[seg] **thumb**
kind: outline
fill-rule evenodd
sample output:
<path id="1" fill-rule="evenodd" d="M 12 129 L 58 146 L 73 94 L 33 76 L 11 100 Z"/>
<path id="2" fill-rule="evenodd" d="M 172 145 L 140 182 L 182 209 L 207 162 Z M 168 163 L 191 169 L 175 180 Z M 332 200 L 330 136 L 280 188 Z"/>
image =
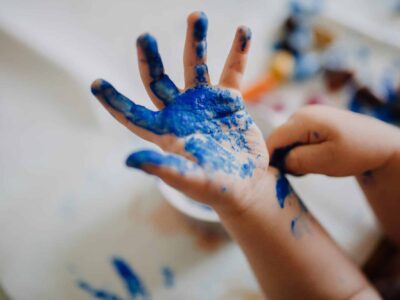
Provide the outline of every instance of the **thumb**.
<path id="1" fill-rule="evenodd" d="M 335 154 L 334 147 L 333 143 L 329 142 L 324 142 L 319 144 L 304 145 L 293 148 L 287 155 L 283 162 L 285 170 L 286 170 L 290 173 L 297 174 L 303 174 L 312 173 L 330 175 L 335 175 L 334 172 L 335 166 L 337 163 L 335 160 Z"/>
<path id="2" fill-rule="evenodd" d="M 181 191 L 190 195 L 204 187 L 205 175 L 199 165 L 179 155 L 173 154 L 166 154 L 151 150 L 143 150 L 132 153 L 127 159 L 126 163 L 128 167 L 139 169 L 149 174 L 155 175 L 169 185 Z"/>

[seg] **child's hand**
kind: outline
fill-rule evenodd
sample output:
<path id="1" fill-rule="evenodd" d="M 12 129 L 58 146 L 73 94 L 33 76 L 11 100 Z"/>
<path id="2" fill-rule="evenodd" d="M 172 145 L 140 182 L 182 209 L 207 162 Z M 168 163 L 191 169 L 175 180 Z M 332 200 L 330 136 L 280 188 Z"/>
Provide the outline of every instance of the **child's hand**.
<path id="1" fill-rule="evenodd" d="M 267 140 L 268 149 L 271 154 L 271 165 L 279 166 L 294 174 L 316 173 L 337 176 L 359 175 L 365 172 L 374 170 L 384 166 L 399 147 L 400 140 L 398 129 L 369 117 L 337 109 L 320 106 L 310 106 L 301 109 L 297 112 L 283 125 L 275 130 Z"/>
<path id="2" fill-rule="evenodd" d="M 96 80 L 92 86 L 92 92 L 116 119 L 137 135 L 158 145 L 164 150 L 174 154 L 164 154 L 150 150 L 136 152 L 130 155 L 127 161 L 128 166 L 141 169 L 159 177 L 167 183 L 196 199 L 213 206 L 220 205 L 237 211 L 246 208 L 258 189 L 259 184 L 268 166 L 268 153 L 260 131 L 246 111 L 239 90 L 242 75 L 244 70 L 251 37 L 250 29 L 243 27 L 239 27 L 218 85 L 211 85 L 206 64 L 206 37 L 208 21 L 204 13 L 192 13 L 188 19 L 188 27 L 184 52 L 185 89 L 179 90 L 165 73 L 155 39 L 149 34 L 142 35 L 137 39 L 138 55 L 141 78 L 152 101 L 161 110 L 152 111 L 131 101 L 117 91 L 105 80 Z"/>

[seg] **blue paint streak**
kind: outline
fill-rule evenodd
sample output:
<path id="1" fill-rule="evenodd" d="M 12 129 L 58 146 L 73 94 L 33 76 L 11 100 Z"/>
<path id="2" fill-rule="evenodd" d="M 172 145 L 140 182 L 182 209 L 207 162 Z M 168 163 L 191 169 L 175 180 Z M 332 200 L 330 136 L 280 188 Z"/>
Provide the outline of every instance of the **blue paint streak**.
<path id="1" fill-rule="evenodd" d="M 281 208 L 284 208 L 285 200 L 291 193 L 292 191 L 291 187 L 289 182 L 283 173 L 280 172 L 277 176 L 276 187 L 276 196 L 279 204 Z"/>
<path id="2" fill-rule="evenodd" d="M 246 136 L 246 132 L 254 122 L 245 110 L 242 99 L 228 90 L 212 87 L 205 84 L 194 87 L 177 96 L 162 110 L 155 112 L 134 103 L 118 92 L 107 81 L 102 81 L 91 90 L 102 99 L 108 105 L 117 111 L 123 113 L 127 120 L 135 125 L 159 135 L 170 134 L 183 138 L 185 143 L 184 147 L 187 152 L 196 158 L 198 164 L 207 168 L 211 171 L 221 170 L 227 173 L 238 172 L 242 166 L 231 152 L 251 152 Z M 128 165 L 139 168 L 144 160 L 154 164 L 164 164 L 178 166 L 182 165 L 180 161 L 171 157 L 165 159 L 156 154 L 149 152 L 135 155 L 129 159 Z M 244 177 L 251 176 L 254 168 L 254 162 L 246 162 L 244 168 L 247 172 L 242 173 Z M 220 144 L 227 144 L 230 151 Z"/>
<path id="3" fill-rule="evenodd" d="M 303 215 L 304 213 L 308 212 L 308 210 L 307 208 L 300 198 L 296 195 L 300 209 L 300 211 L 291 221 L 290 228 L 292 233 L 296 238 L 300 237 L 300 232 L 297 225 L 298 225 L 298 222 Z"/>
<path id="4" fill-rule="evenodd" d="M 163 277 L 164 281 L 164 286 L 167 288 L 171 288 L 174 286 L 175 276 L 175 275 L 172 269 L 168 266 L 165 266 L 161 268 L 161 273 Z"/>
<path id="5" fill-rule="evenodd" d="M 208 24 L 208 20 L 206 16 L 202 11 L 197 21 L 194 23 L 193 32 L 194 39 L 197 44 L 195 47 L 196 47 L 196 54 L 198 58 L 203 58 L 206 52 L 207 46 L 206 40 Z"/>
<path id="6" fill-rule="evenodd" d="M 142 50 L 146 58 L 147 63 L 149 68 L 149 72 L 150 76 L 153 80 L 150 84 L 150 88 L 155 95 L 166 104 L 167 103 L 174 98 L 179 94 L 179 90 L 176 86 L 164 72 L 164 68 L 158 49 L 157 43 L 154 37 L 147 33 L 140 36 L 137 40 L 137 44 Z"/>
<path id="7" fill-rule="evenodd" d="M 203 42 L 199 42 L 196 47 L 196 54 L 198 58 L 203 58 L 205 54 L 207 49 L 207 45 L 206 41 L 201 41 Z"/>
<path id="8" fill-rule="evenodd" d="M 155 95 L 161 100 L 162 100 L 164 104 L 167 104 L 180 94 L 179 90 L 172 81 L 167 75 L 164 75 L 157 80 L 152 81 L 150 84 L 150 88 Z"/>
<path id="9" fill-rule="evenodd" d="M 206 64 L 199 64 L 195 66 L 196 80 L 198 84 L 205 84 L 207 83 L 206 76 L 207 72 L 208 74 L 208 68 Z"/>
<path id="10" fill-rule="evenodd" d="M 131 154 L 126 161 L 127 166 L 142 169 L 143 166 L 147 164 L 158 166 L 171 167 L 175 168 L 182 176 L 188 171 L 194 169 L 196 165 L 190 164 L 184 159 L 178 156 L 174 155 L 165 155 L 155 151 L 151 150 L 143 150 Z"/>
<path id="11" fill-rule="evenodd" d="M 112 263 L 114 267 L 116 272 L 120 277 L 125 286 L 126 292 L 127 290 L 128 299 L 138 299 L 149 300 L 150 296 L 140 278 L 128 264 L 121 258 L 116 257 L 112 259 Z M 77 282 L 78 287 L 83 290 L 89 294 L 94 298 L 104 300 L 122 300 L 125 298 L 120 297 L 113 293 L 102 289 L 97 289 L 92 287 L 88 282 L 81 280 Z"/>
<path id="12" fill-rule="evenodd" d="M 291 220 L 291 226 L 290 224 L 292 234 L 295 235 L 296 235 L 296 227 L 298 219 L 298 216 L 297 216 Z"/>
<path id="13" fill-rule="evenodd" d="M 276 148 L 273 153 L 270 160 L 270 165 L 277 168 L 279 170 L 283 173 L 288 173 L 288 172 L 285 166 L 285 161 L 286 157 L 292 149 L 293 149 L 304 144 L 301 142 L 295 142 L 293 143 L 288 145 L 280 148 Z"/>
<path id="14" fill-rule="evenodd" d="M 112 263 L 117 273 L 121 278 L 125 285 L 125 287 L 132 299 L 137 299 L 140 295 L 144 299 L 150 299 L 149 295 L 146 288 L 142 282 L 140 278 L 128 264 L 123 259 L 118 257 L 113 257 Z"/>

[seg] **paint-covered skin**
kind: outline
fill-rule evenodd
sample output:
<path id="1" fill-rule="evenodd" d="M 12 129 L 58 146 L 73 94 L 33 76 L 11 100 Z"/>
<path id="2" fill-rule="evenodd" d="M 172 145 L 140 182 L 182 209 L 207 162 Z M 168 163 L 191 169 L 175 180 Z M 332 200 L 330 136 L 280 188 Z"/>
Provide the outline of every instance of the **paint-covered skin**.
<path id="1" fill-rule="evenodd" d="M 292 234 L 297 238 L 299 238 L 304 230 L 307 230 L 307 221 L 301 218 L 304 214 L 308 212 L 308 210 L 298 195 L 294 191 L 284 173 L 281 170 L 276 177 L 276 195 L 280 208 L 284 209 L 288 200 L 290 205 L 294 202 L 299 207 L 298 212 L 292 219 L 290 225 L 290 229 Z M 302 221 L 302 228 L 297 224 Z"/>
<path id="2" fill-rule="evenodd" d="M 209 205 L 224 201 L 224 205 L 242 205 L 251 194 L 258 182 L 263 178 L 268 167 L 268 154 L 262 134 L 246 110 L 239 89 L 251 40 L 251 31 L 243 26 L 239 27 L 218 85 L 211 85 L 206 60 L 208 19 L 204 13 L 192 13 L 188 19 L 188 30 L 184 52 L 185 88 L 180 90 L 166 74 L 163 65 L 155 38 L 148 34 L 141 35 L 137 41 L 140 74 L 151 99 L 159 110 L 153 111 L 135 103 L 120 93 L 109 83 L 101 79 L 95 81 L 92 86 L 92 92 L 114 117 L 137 135 L 156 144 L 167 153 L 151 150 L 144 150 L 133 153 L 127 158 L 127 165 L 158 176 L 168 184 L 182 191 L 191 197 Z"/>

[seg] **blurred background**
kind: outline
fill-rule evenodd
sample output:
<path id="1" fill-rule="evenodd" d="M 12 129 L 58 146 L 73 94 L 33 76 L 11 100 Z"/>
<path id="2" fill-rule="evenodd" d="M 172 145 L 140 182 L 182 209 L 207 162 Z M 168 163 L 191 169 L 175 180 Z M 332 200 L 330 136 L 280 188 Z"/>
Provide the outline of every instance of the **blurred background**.
<path id="1" fill-rule="evenodd" d="M 377 1 L 370 0 L 292 1 L 177 1 L 96 1 L 0 0 L 0 284 L 10 299 L 250 299 L 262 299 L 261 293 L 239 248 L 225 236 L 218 224 L 206 224 L 186 217 L 170 205 L 158 188 L 155 179 L 125 167 L 124 162 L 128 154 L 139 148 L 152 146 L 130 133 L 111 118 L 90 93 L 90 82 L 99 77 L 107 79 L 123 93 L 140 104 L 153 108 L 140 81 L 136 57 L 135 40 L 142 32 L 151 32 L 157 39 L 165 67 L 177 85 L 183 87 L 182 56 L 187 14 L 198 9 L 207 13 L 209 20 L 208 47 L 208 65 L 212 81 L 217 82 L 237 26 L 245 24 L 253 30 L 253 38 L 244 87 L 248 108 L 266 136 L 301 105 L 325 104 L 369 114 L 391 123 L 399 124 L 400 2 L 395 0 Z M 307 205 L 343 249 L 360 265 L 366 262 L 381 238 L 380 231 L 353 178 L 335 179 L 319 176 L 289 179 Z M 125 287 L 126 279 L 116 269 L 116 260 L 130 269 L 141 283 L 142 293 L 133 293 Z"/>

